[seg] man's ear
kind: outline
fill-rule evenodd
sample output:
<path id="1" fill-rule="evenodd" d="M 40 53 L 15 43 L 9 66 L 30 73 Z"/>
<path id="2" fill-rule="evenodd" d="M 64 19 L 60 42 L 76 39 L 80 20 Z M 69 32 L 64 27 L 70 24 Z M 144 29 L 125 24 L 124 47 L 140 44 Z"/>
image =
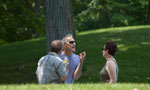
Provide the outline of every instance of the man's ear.
<path id="1" fill-rule="evenodd" d="M 64 47 L 66 47 L 66 45 L 68 44 L 64 43 Z"/>

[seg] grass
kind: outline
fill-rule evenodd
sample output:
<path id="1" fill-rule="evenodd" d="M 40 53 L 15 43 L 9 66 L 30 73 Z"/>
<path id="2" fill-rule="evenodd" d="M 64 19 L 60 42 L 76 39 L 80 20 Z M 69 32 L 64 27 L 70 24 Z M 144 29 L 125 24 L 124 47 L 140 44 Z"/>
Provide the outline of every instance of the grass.
<path id="1" fill-rule="evenodd" d="M 35 71 L 37 64 L 38 59 L 44 54 L 46 50 L 45 49 L 46 45 L 44 44 L 46 43 L 44 38 L 40 38 L 38 39 L 34 39 L 22 42 L 18 42 L 6 45 L 4 45 L 0 46 L 0 70 L 2 73 L 0 75 L 0 83 L 31 83 L 36 82 L 35 75 Z"/>
<path id="2" fill-rule="evenodd" d="M 150 53 L 150 26 L 135 26 L 131 27 L 123 27 L 103 29 L 92 30 L 90 31 L 80 32 L 76 34 L 77 53 L 78 55 L 81 51 L 85 51 L 88 53 L 84 62 L 83 71 L 82 75 L 79 80 L 75 82 L 75 85 L 68 85 L 70 86 L 63 85 L 46 85 L 48 86 L 41 85 L 39 86 L 35 84 L 37 84 L 36 77 L 35 73 L 38 61 L 41 56 L 45 55 L 46 42 L 45 38 L 34 39 L 21 42 L 11 43 L 13 44 L 1 45 L 0 48 L 0 85 L 1 83 L 0 89 L 5 87 L 5 90 L 12 88 L 11 90 L 21 90 L 19 89 L 26 90 L 24 88 L 30 87 L 30 90 L 35 90 L 46 87 L 50 88 L 50 89 L 54 87 L 56 90 L 58 89 L 60 90 L 64 88 L 71 90 L 71 88 L 74 89 L 85 89 L 89 90 L 93 89 L 97 90 L 99 88 L 105 90 L 105 88 L 107 89 L 111 89 L 115 88 L 115 90 L 120 90 L 120 88 L 129 90 L 136 88 L 140 89 L 144 87 L 145 90 L 147 89 L 148 84 L 145 83 L 150 83 L 150 74 L 149 70 L 150 62 L 149 63 L 150 56 L 149 51 Z M 103 46 L 107 41 L 115 41 L 117 44 L 119 48 L 117 53 L 115 57 L 118 63 L 119 67 L 119 76 L 118 80 L 119 84 L 111 85 L 103 84 L 99 84 L 99 72 L 103 67 L 105 63 L 106 60 L 102 57 L 102 51 L 101 49 Z M 86 83 L 90 83 L 91 84 L 86 84 Z M 12 84 L 15 84 L 14 87 Z M 57 87 L 56 89 L 55 86 Z"/>
<path id="3" fill-rule="evenodd" d="M 0 90 L 2 89 L 3 90 L 123 90 L 121 89 L 126 90 L 148 90 L 150 89 L 150 85 L 148 84 L 139 84 L 127 83 L 129 84 L 125 83 L 111 84 L 97 84 L 89 83 L 91 84 L 87 83 L 89 84 L 78 84 L 70 85 L 72 84 L 67 85 L 61 84 L 57 85 L 59 84 L 51 84 L 45 85 L 29 84 L 23 84 L 19 85 L 21 84 L 13 85 L 0 85 Z"/>
<path id="4" fill-rule="evenodd" d="M 87 52 L 87 56 L 84 64 L 82 78 L 77 82 L 99 82 L 99 71 L 101 70 L 105 63 L 105 59 L 102 56 L 102 51 L 101 49 L 106 42 L 109 41 L 115 41 L 118 45 L 119 49 L 115 56 L 119 65 L 119 77 L 118 82 L 123 82 L 127 83 L 130 82 L 134 83 L 138 82 L 143 83 L 141 82 L 148 83 L 150 82 L 150 76 L 149 67 L 150 63 L 149 61 L 150 57 L 149 53 L 150 49 L 150 26 L 138 26 L 136 27 L 125 27 L 104 29 L 100 29 L 92 31 L 82 32 L 77 34 L 77 39 L 76 37 L 77 42 L 77 46 L 78 52 L 85 50 Z"/>

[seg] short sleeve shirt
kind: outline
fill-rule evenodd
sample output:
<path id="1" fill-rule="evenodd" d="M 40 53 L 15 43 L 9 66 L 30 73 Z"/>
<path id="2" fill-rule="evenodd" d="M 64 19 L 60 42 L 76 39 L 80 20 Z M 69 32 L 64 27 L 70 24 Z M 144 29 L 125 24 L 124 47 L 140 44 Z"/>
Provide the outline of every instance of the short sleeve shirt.
<path id="1" fill-rule="evenodd" d="M 41 57 L 38 63 L 38 66 L 36 72 L 37 77 L 38 75 L 38 80 L 39 84 L 54 83 L 61 83 L 60 77 L 67 76 L 66 67 L 66 65 L 60 57 L 58 57 L 56 53 L 50 52 L 49 53 L 49 54 L 45 56 Z"/>
<path id="2" fill-rule="evenodd" d="M 67 57 L 69 65 L 69 70 L 67 80 L 66 78 L 65 83 L 74 83 L 74 73 L 79 63 L 79 59 L 78 55 L 77 55 L 73 53 L 70 57 L 66 56 L 63 52 L 60 56 L 62 60 L 63 58 L 63 60 Z"/>

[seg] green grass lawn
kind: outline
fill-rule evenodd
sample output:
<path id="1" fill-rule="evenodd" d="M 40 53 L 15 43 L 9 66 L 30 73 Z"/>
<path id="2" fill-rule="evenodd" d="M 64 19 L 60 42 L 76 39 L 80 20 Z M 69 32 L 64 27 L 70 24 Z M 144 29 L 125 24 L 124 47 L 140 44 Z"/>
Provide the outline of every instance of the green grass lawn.
<path id="1" fill-rule="evenodd" d="M 116 54 L 116 59 L 118 63 L 119 67 L 119 77 L 118 82 L 120 82 L 129 83 L 127 82 L 134 83 L 138 82 L 140 83 L 144 82 L 145 83 L 149 83 L 150 81 L 150 74 L 149 69 L 150 61 L 150 26 L 138 26 L 134 27 L 124 27 L 116 28 L 100 29 L 91 31 L 83 32 L 78 33 L 76 38 L 77 42 L 77 48 L 78 52 L 77 53 L 84 50 L 87 52 L 87 56 L 84 64 L 82 78 L 77 82 L 99 82 L 99 72 L 102 68 L 104 65 L 106 60 L 102 57 L 102 51 L 101 49 L 106 42 L 109 41 L 115 41 L 118 45 L 119 48 L 117 53 Z"/>
<path id="2" fill-rule="evenodd" d="M 31 84 L 19 84 L 13 85 L 15 84 L 11 85 L 0 85 L 0 90 L 150 90 L 150 85 L 148 84 L 141 84 L 125 83 L 109 84 L 97 84 L 90 83 L 86 84 L 72 84 L 74 85 L 69 84 L 65 85 L 67 84 L 49 84 L 45 85 Z"/>
<path id="3" fill-rule="evenodd" d="M 108 87 L 108 88 L 122 87 L 120 86 L 126 87 L 127 84 L 131 90 L 135 86 L 136 86 L 140 88 L 145 86 L 138 84 L 135 83 L 150 83 L 150 73 L 149 69 L 150 63 L 150 26 L 135 26 L 133 27 L 120 27 L 116 28 L 100 29 L 76 33 L 77 54 L 82 51 L 86 51 L 87 55 L 84 63 L 82 76 L 81 76 L 79 80 L 77 81 L 75 86 L 72 86 L 73 88 L 78 89 L 76 86 L 80 87 L 84 87 L 95 88 L 101 88 L 101 84 L 97 84 L 95 83 L 99 83 L 99 72 L 102 68 L 104 65 L 106 60 L 102 57 L 102 51 L 101 49 L 106 42 L 109 41 L 115 41 L 118 45 L 119 48 L 117 53 L 116 54 L 116 59 L 118 63 L 119 67 L 119 75 L 118 82 L 121 83 L 126 83 L 124 84 L 106 85 L 104 84 L 102 88 Z M 12 86 L 7 85 L 5 88 L 6 83 L 7 84 L 23 84 L 36 83 L 32 86 L 36 86 L 36 90 L 43 87 L 37 85 L 36 77 L 35 73 L 38 61 L 41 56 L 45 55 L 46 51 L 46 42 L 45 38 L 37 38 L 39 39 L 34 39 L 21 42 L 11 43 L 13 44 L 1 45 L 0 48 L 0 84 L 4 84 L 2 87 L 6 89 L 10 87 Z M 28 86 L 30 87 L 31 85 L 20 86 L 16 85 L 16 86 L 12 88 L 18 88 L 22 87 L 25 88 Z M 79 83 L 94 83 L 95 87 L 91 85 L 83 84 L 80 85 Z M 67 88 L 65 84 L 59 87 L 61 87 L 69 89 L 71 86 Z M 57 84 L 56 87 L 59 86 Z M 119 88 L 117 89 L 120 90 Z"/>

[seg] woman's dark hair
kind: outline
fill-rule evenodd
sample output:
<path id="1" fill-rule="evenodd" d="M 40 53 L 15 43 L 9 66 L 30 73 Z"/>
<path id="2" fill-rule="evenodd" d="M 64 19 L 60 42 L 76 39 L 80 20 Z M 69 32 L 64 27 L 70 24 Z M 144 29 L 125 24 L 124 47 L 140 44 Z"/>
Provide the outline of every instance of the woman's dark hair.
<path id="1" fill-rule="evenodd" d="M 105 46 L 105 50 L 108 50 L 108 53 L 113 56 L 115 56 L 115 54 L 117 50 L 117 46 L 115 42 L 111 41 L 112 42 L 107 42 Z"/>
<path id="2" fill-rule="evenodd" d="M 59 51 L 63 48 L 63 44 L 61 40 L 56 40 L 52 41 L 51 45 L 50 48 L 51 46 L 51 51 L 54 52 L 59 53 L 57 52 L 61 52 Z"/>

